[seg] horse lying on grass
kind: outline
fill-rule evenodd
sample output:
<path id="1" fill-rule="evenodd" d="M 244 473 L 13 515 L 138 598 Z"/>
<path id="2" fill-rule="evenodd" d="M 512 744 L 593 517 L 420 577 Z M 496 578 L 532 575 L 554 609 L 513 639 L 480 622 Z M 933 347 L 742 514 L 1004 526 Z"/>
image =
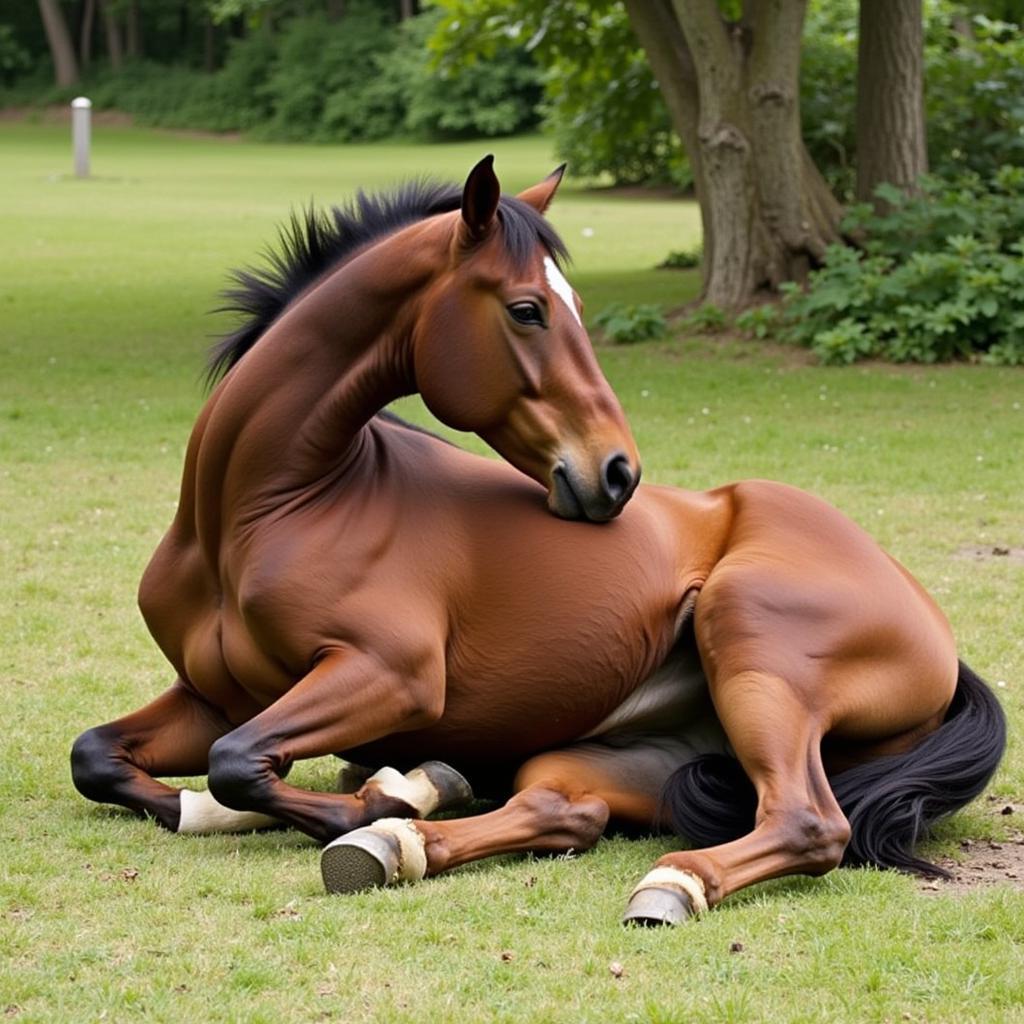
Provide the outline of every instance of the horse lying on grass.
<path id="1" fill-rule="evenodd" d="M 632 893 L 625 919 L 645 923 L 677 922 L 754 883 L 789 873 L 823 873 L 844 861 L 936 873 L 912 851 L 928 824 L 979 794 L 1000 761 L 1006 730 L 997 699 L 959 660 L 947 620 L 916 581 L 843 514 L 804 492 L 776 483 L 749 480 L 702 493 L 638 485 L 641 467 L 626 419 L 594 356 L 574 293 L 559 270 L 565 247 L 544 217 L 562 170 L 516 197 L 503 196 L 488 157 L 460 189 L 419 183 L 293 224 L 269 270 L 241 272 L 230 302 L 246 319 L 216 350 L 210 374 L 221 378 L 198 418 L 188 446 L 178 511 L 140 583 L 141 612 L 177 677 L 167 692 L 132 714 L 82 734 L 72 752 L 73 781 L 83 795 L 150 815 L 170 830 L 197 832 L 288 824 L 326 844 L 321 863 L 328 890 L 344 891 L 433 875 L 491 854 L 592 848 L 611 819 L 648 829 L 671 825 L 698 847 L 663 857 Z M 416 392 L 446 425 L 482 436 L 507 462 L 477 457 L 379 412 L 392 399 Z M 312 793 L 285 783 L 292 762 L 328 754 L 383 768 L 350 793 Z M 505 805 L 475 818 L 425 820 L 469 795 L 467 780 Z M 205 775 L 208 792 L 173 789 L 155 777 Z"/>

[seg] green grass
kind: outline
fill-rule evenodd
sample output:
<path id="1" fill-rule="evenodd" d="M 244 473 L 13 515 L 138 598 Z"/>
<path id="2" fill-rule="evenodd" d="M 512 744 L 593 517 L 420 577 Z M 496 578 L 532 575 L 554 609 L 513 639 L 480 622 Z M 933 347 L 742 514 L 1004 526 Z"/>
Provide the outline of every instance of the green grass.
<path id="1" fill-rule="evenodd" d="M 70 787 L 66 753 L 81 729 L 132 709 L 167 685 L 167 670 L 134 609 L 140 571 L 172 514 L 185 438 L 203 397 L 198 382 L 203 352 L 219 322 L 207 315 L 227 267 L 251 260 L 292 204 L 329 201 L 417 170 L 461 178 L 482 146 L 321 148 L 271 147 L 108 128 L 97 132 L 94 182 L 68 180 L 65 132 L 53 126 L 0 125 L 0 621 L 4 740 L 0 767 L 0 1015 L 21 1021 L 630 1021 L 985 1022 L 1024 1019 L 1024 896 L 1008 889 L 955 896 L 921 894 L 907 878 L 862 870 L 771 883 L 743 892 L 706 918 L 670 932 L 624 931 L 617 922 L 628 890 L 671 841 L 612 839 L 579 859 L 487 861 L 413 888 L 336 899 L 321 895 L 315 846 L 298 834 L 185 838 L 81 800 Z M 743 343 L 678 339 L 666 344 L 602 350 L 601 359 L 633 422 L 650 480 L 699 488 L 754 474 L 783 479 L 821 493 L 862 522 L 937 595 L 954 624 L 965 658 L 1000 687 L 1013 730 L 1009 755 L 994 788 L 1003 797 L 1024 795 L 1024 760 L 1017 737 L 1024 715 L 1023 569 L 1006 558 L 975 562 L 958 553 L 977 544 L 1024 546 L 1024 374 L 986 367 L 822 369 L 791 351 Z M 679 304 L 693 293 L 694 277 L 649 270 L 670 249 L 690 245 L 700 220 L 691 204 L 574 192 L 569 185 L 553 213 L 577 257 L 572 277 L 593 313 L 614 298 Z M 541 177 L 554 164 L 544 140 L 495 143 L 498 171 L 513 190 Z M 962 835 L 997 836 L 1002 825 L 980 803 L 943 829 L 946 846 Z M 333 764 L 300 765 L 295 776 L 312 785 L 329 785 Z"/>

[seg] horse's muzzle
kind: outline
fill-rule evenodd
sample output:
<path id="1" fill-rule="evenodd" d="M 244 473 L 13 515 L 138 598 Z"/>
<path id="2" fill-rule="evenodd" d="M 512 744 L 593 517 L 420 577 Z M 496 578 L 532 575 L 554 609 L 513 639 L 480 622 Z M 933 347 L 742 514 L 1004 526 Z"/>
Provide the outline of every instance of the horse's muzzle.
<path id="1" fill-rule="evenodd" d="M 548 502 L 549 509 L 561 518 L 597 522 L 605 522 L 617 516 L 633 494 L 640 479 L 641 471 L 639 466 L 634 467 L 624 453 L 616 452 L 606 458 L 601 465 L 596 483 L 590 484 L 579 474 L 571 460 L 561 460 L 552 471 L 552 481 Z"/>

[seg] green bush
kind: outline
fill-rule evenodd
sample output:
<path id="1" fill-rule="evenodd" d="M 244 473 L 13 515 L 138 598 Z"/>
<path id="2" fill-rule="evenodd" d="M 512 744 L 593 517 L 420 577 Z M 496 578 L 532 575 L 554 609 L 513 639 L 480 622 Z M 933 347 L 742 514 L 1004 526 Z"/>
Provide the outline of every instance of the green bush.
<path id="1" fill-rule="evenodd" d="M 931 171 L 938 175 L 951 178 L 968 170 L 987 176 L 1003 164 L 1024 164 L 1024 32 L 1021 27 L 978 15 L 971 21 L 972 37 L 969 41 L 947 28 L 927 50 L 926 117 Z"/>
<path id="2" fill-rule="evenodd" d="M 33 62 L 29 53 L 18 41 L 11 26 L 0 22 L 0 83 L 9 84 L 26 72 L 31 70 Z"/>
<path id="3" fill-rule="evenodd" d="M 728 326 L 729 318 L 725 311 L 713 303 L 705 303 L 697 308 L 683 319 L 681 323 L 685 329 L 702 334 L 712 334 L 723 330 Z"/>
<path id="4" fill-rule="evenodd" d="M 1005 166 L 986 182 L 974 175 L 953 186 L 934 179 L 923 181 L 921 194 L 910 197 L 883 185 L 877 193 L 891 208 L 885 217 L 876 216 L 869 204 L 853 208 L 843 228 L 866 239 L 863 252 L 844 246 L 830 247 L 824 268 L 812 273 L 807 289 L 786 285 L 781 336 L 810 347 L 824 362 L 842 364 L 866 357 L 929 363 L 957 358 L 981 358 L 992 363 L 1024 364 L 1024 169 Z"/>
<path id="5" fill-rule="evenodd" d="M 674 132 L 645 55 L 633 33 L 621 0 L 565 0 L 557 4 L 542 3 L 512 4 L 505 0 L 436 0 L 443 15 L 430 42 L 441 68 L 457 68 L 480 60 L 489 64 L 509 48 L 530 54 L 537 66 L 544 69 L 543 113 L 546 126 L 554 136 L 557 154 L 571 165 L 574 175 L 607 179 L 615 184 L 673 184 L 686 188 L 693 182 L 689 166 Z"/>
<path id="6" fill-rule="evenodd" d="M 671 250 L 657 269 L 692 269 L 700 266 L 703 260 L 703 243 L 699 242 L 691 248 L 683 250 Z"/>
<path id="7" fill-rule="evenodd" d="M 853 197 L 855 182 L 855 92 L 857 72 L 857 32 L 858 10 L 857 0 L 813 0 L 807 11 L 801 56 L 800 99 L 803 137 L 811 157 L 837 196 L 845 201 Z"/>
<path id="8" fill-rule="evenodd" d="M 540 121 L 539 106 L 542 93 L 542 73 L 526 49 L 509 45 L 496 47 L 486 61 L 476 59 L 450 63 L 435 60 L 430 51 L 430 42 L 436 36 L 443 14 L 435 9 L 401 23 L 397 48 L 380 71 L 386 79 L 393 81 L 395 90 L 406 99 L 403 127 L 411 136 L 433 140 L 479 136 L 501 136 L 535 128 Z"/>
<path id="9" fill-rule="evenodd" d="M 147 126 L 215 131 L 244 131 L 266 140 L 337 142 L 367 141 L 403 135 L 436 138 L 510 134 L 537 125 L 542 75 L 528 54 L 513 46 L 499 47 L 487 62 L 437 69 L 425 41 L 434 31 L 441 14 L 433 9 L 397 25 L 388 6 L 366 0 L 349 0 L 344 17 L 331 21 L 321 11 L 253 28 L 245 38 L 231 40 L 223 68 L 213 73 L 148 61 L 129 62 L 116 72 L 100 67 L 85 84 L 61 91 L 37 76 L 2 91 L 2 102 L 64 103 L 86 90 L 98 109 L 120 109 Z M 7 39 L 0 24 L 0 85 L 8 66 L 19 67 L 18 50 Z"/>
<path id="10" fill-rule="evenodd" d="M 771 336 L 776 332 L 779 316 L 779 307 L 774 304 L 764 304 L 749 308 L 735 318 L 734 325 L 740 332 L 757 339 L 762 340 Z"/>
<path id="11" fill-rule="evenodd" d="M 666 336 L 668 329 L 667 323 L 659 308 L 652 304 L 630 304 L 618 302 L 609 305 L 599 312 L 595 318 L 595 322 L 603 331 L 606 337 L 615 344 L 632 344 L 645 341 L 658 340 Z"/>

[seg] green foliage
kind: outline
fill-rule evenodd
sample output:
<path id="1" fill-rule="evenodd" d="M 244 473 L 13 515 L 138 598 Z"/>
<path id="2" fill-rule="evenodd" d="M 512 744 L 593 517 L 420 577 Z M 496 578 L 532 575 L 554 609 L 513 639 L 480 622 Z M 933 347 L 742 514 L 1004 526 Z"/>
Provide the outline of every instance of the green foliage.
<path id="1" fill-rule="evenodd" d="M 894 188 L 882 186 L 877 193 L 892 209 L 879 217 L 868 204 L 852 209 L 844 229 L 867 239 L 863 252 L 844 246 L 830 247 L 824 268 L 812 274 L 807 289 L 786 285 L 783 336 L 812 348 L 825 363 L 850 363 L 865 357 L 929 363 L 967 357 L 1003 364 L 1024 364 L 1024 169 L 1006 166 L 985 183 L 975 175 L 952 187 L 932 178 L 924 182 L 919 196 L 907 197 Z"/>
<path id="2" fill-rule="evenodd" d="M 837 196 L 846 200 L 853 196 L 855 181 L 855 140 L 854 135 L 858 0 L 813 0 L 807 11 L 801 56 L 800 84 L 802 129 L 805 143 L 812 158 Z"/>
<path id="3" fill-rule="evenodd" d="M 972 38 L 966 39 L 947 26 L 928 47 L 926 103 L 930 166 L 934 174 L 951 177 L 968 170 L 987 175 L 1003 164 L 1024 164 L 1024 32 L 1021 27 L 978 15 L 971 22 Z"/>
<path id="4" fill-rule="evenodd" d="M 979 7 L 945 0 L 925 0 L 925 97 L 929 167 L 937 176 L 954 177 L 968 170 L 987 176 L 1006 163 L 1024 163 L 1024 33 L 1019 25 L 970 11 Z M 801 60 L 801 109 L 804 138 L 813 159 L 839 197 L 847 201 L 853 197 L 856 160 L 854 126 L 856 99 L 858 5 L 855 0 L 815 0 L 808 9 Z"/>
<path id="5" fill-rule="evenodd" d="M 713 303 L 706 303 L 699 306 L 682 320 L 682 326 L 689 331 L 702 334 L 709 334 L 721 332 L 728 324 L 729 318 L 725 311 Z"/>
<path id="6" fill-rule="evenodd" d="M 545 70 L 543 111 L 546 125 L 554 136 L 558 155 L 572 166 L 574 174 L 609 178 L 614 184 L 669 183 L 688 188 L 693 179 L 645 56 L 633 33 L 621 0 L 577 1 L 551 4 L 538 0 L 516 3 L 506 0 L 437 0 L 444 14 L 431 43 L 442 68 L 489 60 L 509 45 L 531 53 Z"/>
<path id="7" fill-rule="evenodd" d="M 737 316 L 734 321 L 735 328 L 746 335 L 762 340 L 772 335 L 777 327 L 779 316 L 779 307 L 774 304 L 764 304 L 749 308 Z"/>
<path id="8" fill-rule="evenodd" d="M 595 318 L 595 322 L 603 331 L 606 337 L 615 344 L 633 344 L 646 341 L 659 340 L 667 335 L 668 327 L 667 323 L 658 306 L 651 304 L 636 304 L 617 302 L 609 305 L 600 311 Z"/>
<path id="9" fill-rule="evenodd" d="M 397 43 L 395 32 L 382 11 L 370 6 L 359 6 L 334 23 L 323 14 L 294 19 L 282 30 L 271 72 L 262 89 L 274 113 L 258 133 L 264 138 L 327 141 L 362 141 L 383 138 L 395 133 L 400 125 L 403 111 L 399 96 L 378 73 Z"/>
<path id="10" fill-rule="evenodd" d="M 435 140 L 464 137 L 508 135 L 533 128 L 538 124 L 542 85 L 542 73 L 529 53 L 523 48 L 506 43 L 495 47 L 486 61 L 476 60 L 456 64 L 436 60 L 430 53 L 430 43 L 437 35 L 443 14 L 436 9 L 404 22 L 399 29 L 399 43 L 389 60 L 380 67 L 380 73 L 405 100 L 404 129 L 414 137 Z"/>
<path id="11" fill-rule="evenodd" d="M 389 6 L 362 0 L 351 0 L 342 19 L 330 20 L 322 10 L 304 11 L 301 3 L 290 4 L 290 16 L 269 19 L 270 3 L 246 0 L 238 10 L 221 3 L 214 13 L 223 17 L 244 15 L 252 26 L 244 37 L 230 40 L 223 67 L 213 73 L 150 61 L 129 62 L 117 72 L 101 67 L 86 84 L 62 91 L 33 79 L 24 90 L 5 90 L 1 102 L 63 103 L 87 89 L 97 109 L 120 109 L 147 126 L 215 131 L 245 131 L 266 140 L 333 142 L 367 141 L 399 136 L 435 139 L 512 134 L 537 125 L 542 75 L 527 52 L 510 45 L 497 47 L 486 63 L 437 68 L 426 44 L 441 16 L 435 9 L 397 24 Z M 0 25 L 0 83 L 4 78 L 8 48 L 12 67 L 17 66 L 17 46 L 5 47 L 6 35 Z"/>
<path id="12" fill-rule="evenodd" d="M 21 74 L 31 69 L 32 65 L 31 55 L 18 41 L 12 27 L 4 23 L 0 23 L 0 82 L 10 83 Z"/>
<path id="13" fill-rule="evenodd" d="M 699 243 L 687 249 L 670 251 L 663 262 L 659 264 L 659 269 L 689 269 L 699 267 L 703 259 L 703 244 Z"/>

